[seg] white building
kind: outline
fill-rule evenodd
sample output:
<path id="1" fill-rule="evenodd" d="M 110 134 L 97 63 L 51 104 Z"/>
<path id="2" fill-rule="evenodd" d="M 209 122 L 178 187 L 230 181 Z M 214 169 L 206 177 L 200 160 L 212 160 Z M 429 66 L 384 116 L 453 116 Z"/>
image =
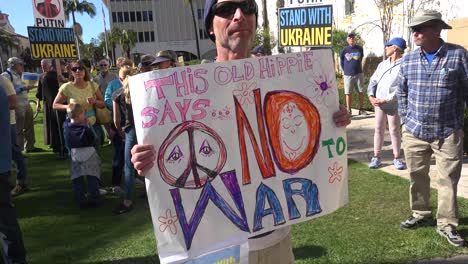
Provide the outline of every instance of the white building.
<path id="1" fill-rule="evenodd" d="M 131 50 L 131 54 L 155 54 L 161 50 L 173 50 L 188 57 L 192 57 L 197 56 L 197 51 L 192 16 L 189 5 L 184 5 L 183 0 L 106 0 L 109 12 L 111 28 L 116 27 L 123 29 L 132 30 L 137 33 L 137 45 Z M 200 58 L 213 58 L 216 53 L 214 45 L 205 33 L 204 26 L 203 11 L 205 0 L 194 0 L 193 2 L 199 35 L 200 53 Z M 120 53 L 120 48 L 115 51 Z"/>
<path id="2" fill-rule="evenodd" d="M 29 40 L 27 37 L 17 34 L 14 29 L 9 20 L 9 15 L 4 13 L 0 12 L 0 29 L 4 30 L 8 34 L 17 39 L 17 47 L 12 47 L 0 46 L 0 63 L 2 67 L 0 67 L 1 72 L 6 65 L 8 58 L 15 56 L 20 58 L 20 55 L 25 49 L 29 47 Z"/>

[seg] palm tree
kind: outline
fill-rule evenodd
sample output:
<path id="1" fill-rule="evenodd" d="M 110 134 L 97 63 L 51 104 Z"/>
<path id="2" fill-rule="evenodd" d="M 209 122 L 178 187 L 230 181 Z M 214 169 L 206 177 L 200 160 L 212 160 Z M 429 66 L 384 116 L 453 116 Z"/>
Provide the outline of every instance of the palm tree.
<path id="1" fill-rule="evenodd" d="M 194 29 L 195 36 L 196 40 L 197 54 L 198 59 L 201 59 L 200 56 L 199 36 L 198 35 L 197 23 L 193 6 L 193 0 L 183 0 L 183 1 L 185 5 L 189 4 L 190 5 L 191 15 L 192 13 L 192 18 Z"/>
<path id="2" fill-rule="evenodd" d="M 123 29 L 121 33 L 121 37 L 119 43 L 120 47 L 121 45 L 122 52 L 123 50 L 126 54 L 127 58 L 130 58 L 130 50 L 136 45 L 137 39 L 137 33 L 132 30 L 127 30 Z"/>
<path id="3" fill-rule="evenodd" d="M 122 53 L 125 53 L 128 58 L 130 58 L 130 50 L 136 45 L 137 39 L 137 33 L 132 30 L 121 29 L 116 27 L 113 27 L 109 36 L 109 41 L 114 44 L 113 47 L 115 47 L 115 44 L 119 44 L 122 50 Z"/>
<path id="4" fill-rule="evenodd" d="M 68 21 L 70 20 L 70 16 L 71 14 L 75 36 L 77 39 L 81 37 L 82 31 L 81 25 L 80 24 L 76 22 L 75 16 L 75 12 L 82 14 L 86 13 L 87 14 L 92 18 L 96 15 L 96 10 L 95 5 L 85 0 L 80 1 L 78 0 L 63 0 L 64 11 L 65 15 L 65 20 Z M 80 54 L 79 45 L 77 45 L 78 53 L 79 58 L 80 58 Z M 79 35 L 78 33 L 79 29 L 81 29 L 81 33 Z"/>

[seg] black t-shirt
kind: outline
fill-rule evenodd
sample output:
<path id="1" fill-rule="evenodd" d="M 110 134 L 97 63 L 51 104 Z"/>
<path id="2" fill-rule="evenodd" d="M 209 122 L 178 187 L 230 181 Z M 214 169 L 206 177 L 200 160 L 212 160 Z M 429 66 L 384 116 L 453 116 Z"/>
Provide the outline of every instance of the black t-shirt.
<path id="1" fill-rule="evenodd" d="M 119 105 L 119 109 L 121 114 L 121 125 L 124 132 L 127 128 L 134 127 L 134 121 L 133 116 L 132 105 L 131 104 L 127 104 L 125 100 L 125 96 L 123 92 L 123 89 L 118 89 L 120 90 L 115 91 L 113 95 L 112 96 L 113 101 L 117 103 Z"/>

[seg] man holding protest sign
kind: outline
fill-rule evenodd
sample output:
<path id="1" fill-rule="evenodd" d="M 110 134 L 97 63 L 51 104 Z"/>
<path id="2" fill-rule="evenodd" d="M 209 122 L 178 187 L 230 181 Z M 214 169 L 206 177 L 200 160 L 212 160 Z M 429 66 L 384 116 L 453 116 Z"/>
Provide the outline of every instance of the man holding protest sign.
<path id="1" fill-rule="evenodd" d="M 207 0 L 204 12 L 206 30 L 212 40 L 216 43 L 217 53 L 217 62 L 226 62 L 232 60 L 250 58 L 250 52 L 255 34 L 257 22 L 258 8 L 254 0 L 236 0 L 230 1 L 222 0 L 218 1 L 214 0 Z M 293 258 L 289 227 L 286 227 L 249 239 L 249 263 L 293 263 Z M 140 175 L 146 175 L 154 165 L 156 154 L 155 147 L 151 144 L 136 145 L 132 150 L 132 162 Z M 340 111 L 333 114 L 333 120 L 337 127 L 347 126 L 350 122 L 350 117 L 345 108 L 340 106 Z"/>

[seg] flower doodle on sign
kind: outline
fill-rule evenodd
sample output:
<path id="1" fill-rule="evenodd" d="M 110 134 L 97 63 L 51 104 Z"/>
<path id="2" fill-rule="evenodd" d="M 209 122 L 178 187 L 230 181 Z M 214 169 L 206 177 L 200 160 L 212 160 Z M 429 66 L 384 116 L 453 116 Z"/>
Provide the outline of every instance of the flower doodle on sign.
<path id="1" fill-rule="evenodd" d="M 231 109 L 229 106 L 226 106 L 222 109 L 218 109 L 220 110 L 214 109 L 212 109 L 211 112 L 212 120 L 232 120 L 232 116 Z"/>
<path id="2" fill-rule="evenodd" d="M 329 181 L 329 183 L 333 183 L 336 181 L 341 182 L 342 178 L 343 167 L 341 166 L 339 166 L 338 162 L 334 162 L 332 166 L 328 168 L 328 170 L 330 174 Z"/>
<path id="3" fill-rule="evenodd" d="M 178 219 L 177 215 L 173 215 L 171 209 L 167 209 L 166 212 L 166 216 L 159 216 L 158 220 L 161 223 L 159 227 L 160 232 L 165 232 L 169 227 L 170 232 L 175 235 L 177 234 L 176 224 L 175 224 L 178 220 Z"/>
<path id="4" fill-rule="evenodd" d="M 332 105 L 335 99 L 334 95 L 336 91 L 336 85 L 334 85 L 333 79 L 325 73 L 321 72 L 317 72 L 313 77 L 308 80 L 311 84 L 312 92 L 313 94 L 311 98 L 319 104 L 323 104 L 328 107 Z"/>
<path id="5" fill-rule="evenodd" d="M 253 91 L 256 87 L 256 83 L 247 84 L 244 81 L 239 89 L 235 89 L 233 90 L 233 94 L 238 100 L 241 105 L 247 104 L 254 104 L 254 95 Z"/>

